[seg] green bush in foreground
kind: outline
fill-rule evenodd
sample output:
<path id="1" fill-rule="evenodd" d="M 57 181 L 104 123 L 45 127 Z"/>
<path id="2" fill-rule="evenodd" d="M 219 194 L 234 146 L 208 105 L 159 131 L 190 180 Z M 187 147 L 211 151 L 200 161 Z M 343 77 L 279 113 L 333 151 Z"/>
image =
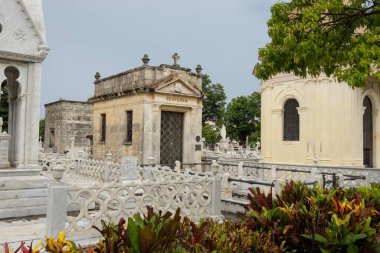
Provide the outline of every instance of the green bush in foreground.
<path id="1" fill-rule="evenodd" d="M 313 252 L 325 253 L 332 252 L 365 253 L 380 252 L 380 184 L 374 184 L 369 188 L 364 187 L 345 189 L 323 189 L 317 185 L 310 189 L 302 183 L 296 183 L 291 181 L 284 185 L 280 194 L 273 198 L 271 193 L 265 194 L 259 188 L 250 189 L 249 202 L 245 218 L 239 222 L 226 221 L 220 222 L 210 219 L 203 220 L 198 223 L 194 223 L 185 217 L 181 219 L 179 208 L 173 216 L 170 212 L 155 212 L 149 207 L 146 215 L 135 214 L 127 220 L 121 219 L 118 224 L 108 224 L 102 220 L 102 227 L 97 229 L 103 237 L 98 244 L 84 250 L 79 246 L 65 239 L 64 233 L 60 234 L 57 240 L 48 237 L 33 250 L 31 245 L 27 248 L 23 242 L 18 251 L 25 253 L 37 253 L 42 250 L 56 253 L 60 252 L 73 253 L 78 252 L 97 253 L 118 253 L 189 252 L 193 253 L 204 252 Z M 12 252 L 5 243 L 5 252 Z"/>
<path id="2" fill-rule="evenodd" d="M 271 232 L 276 245 L 282 245 L 286 251 L 295 252 L 347 252 L 351 253 L 358 252 L 380 252 L 379 222 L 380 192 L 379 184 L 373 184 L 370 189 L 365 187 L 345 189 L 322 189 L 318 184 L 310 189 L 304 184 L 291 181 L 284 185 L 280 194 L 273 200 L 271 194 L 265 195 L 259 188 L 251 189 L 250 200 L 247 211 L 247 215 L 251 221 L 251 229 L 265 233 Z"/>

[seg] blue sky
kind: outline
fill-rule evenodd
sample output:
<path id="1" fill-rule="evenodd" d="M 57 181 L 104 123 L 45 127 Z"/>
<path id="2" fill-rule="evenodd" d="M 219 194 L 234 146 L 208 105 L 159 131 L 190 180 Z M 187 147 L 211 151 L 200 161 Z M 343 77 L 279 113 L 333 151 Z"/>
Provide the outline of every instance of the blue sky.
<path id="1" fill-rule="evenodd" d="M 141 58 L 146 52 L 151 60 L 149 65 L 169 64 L 173 61 L 171 57 L 175 51 L 180 55 L 180 65 L 194 69 L 197 64 L 202 64 L 204 74 L 208 74 L 214 83 L 219 82 L 224 86 L 228 100 L 241 95 L 246 95 L 258 90 L 259 82 L 252 74 L 252 70 L 257 60 L 257 50 L 269 41 L 266 23 L 270 15 L 270 7 L 276 0 L 127 0 L 69 0 L 59 1 L 45 0 L 44 5 L 47 40 L 51 52 L 43 64 L 42 93 L 41 101 L 42 117 L 44 117 L 43 105 L 61 98 L 72 100 L 85 100 L 92 96 L 94 90 L 93 83 L 95 71 L 99 71 L 103 77 L 142 65 Z"/>

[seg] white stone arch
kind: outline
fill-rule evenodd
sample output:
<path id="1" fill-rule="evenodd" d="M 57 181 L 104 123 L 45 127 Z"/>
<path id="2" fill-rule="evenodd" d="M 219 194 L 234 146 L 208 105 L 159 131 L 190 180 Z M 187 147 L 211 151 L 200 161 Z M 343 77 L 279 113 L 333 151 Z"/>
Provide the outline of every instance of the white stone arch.
<path id="1" fill-rule="evenodd" d="M 365 97 L 369 98 L 372 105 L 372 111 L 373 131 L 372 135 L 373 141 L 373 166 L 376 167 L 380 167 L 380 99 L 379 95 L 375 90 L 371 88 L 366 88 L 362 93 L 360 106 L 361 105 L 362 107 Z M 361 138 L 363 141 L 363 118 L 362 116 L 360 121 L 361 131 Z M 363 115 L 365 110 L 363 106 L 362 109 Z M 362 151 L 363 153 L 363 148 Z"/>
<path id="2" fill-rule="evenodd" d="M 12 65 L 8 65 L 4 68 L 3 72 L 6 79 L 5 80 L 6 82 L 9 78 L 6 73 L 7 70 L 12 70 L 12 69 L 16 71 L 16 76 L 12 77 L 13 78 L 15 83 L 13 84 L 8 84 L 7 82 L 7 88 L 11 98 L 16 98 L 22 95 L 22 86 L 19 80 L 20 80 L 20 76 L 21 74 L 20 69 L 16 66 Z M 13 87 L 9 86 L 11 85 L 15 87 Z"/>
<path id="3" fill-rule="evenodd" d="M 362 96 L 361 101 L 362 102 L 364 101 L 365 97 L 369 97 L 370 99 L 372 104 L 373 110 L 379 110 L 380 108 L 380 99 L 379 95 L 375 90 L 371 88 L 367 88 L 362 92 Z"/>
<path id="4" fill-rule="evenodd" d="M 285 104 L 287 100 L 291 99 L 295 99 L 299 103 L 299 107 L 301 108 L 305 107 L 305 100 L 303 95 L 300 91 L 296 89 L 291 89 L 293 90 L 284 90 L 278 93 L 278 94 L 275 99 L 275 107 L 283 109 Z"/>
<path id="5" fill-rule="evenodd" d="M 299 90 L 292 87 L 286 89 L 287 84 L 283 84 L 284 89 L 278 93 L 274 100 L 274 106 L 272 110 L 273 113 L 278 114 L 279 117 L 276 123 L 280 125 L 279 130 L 280 130 L 279 137 L 281 141 L 291 144 L 295 144 L 299 143 L 304 140 L 305 136 L 304 130 L 305 128 L 305 116 L 302 112 L 306 111 L 306 104 L 305 99 L 303 93 Z M 286 102 L 291 99 L 295 99 L 298 103 L 299 106 L 297 107 L 299 118 L 299 141 L 284 141 L 283 137 L 284 135 L 284 107 Z"/>

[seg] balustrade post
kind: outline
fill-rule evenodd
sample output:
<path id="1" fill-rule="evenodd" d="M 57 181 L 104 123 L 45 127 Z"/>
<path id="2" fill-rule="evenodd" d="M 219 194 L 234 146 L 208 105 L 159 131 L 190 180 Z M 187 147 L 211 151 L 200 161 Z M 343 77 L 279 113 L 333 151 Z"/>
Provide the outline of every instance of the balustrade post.
<path id="1" fill-rule="evenodd" d="M 317 167 L 313 167 L 311 170 L 311 180 L 314 182 L 318 182 L 321 187 L 323 187 L 324 181 L 323 183 L 323 179 L 321 175 L 320 173 L 319 175 L 318 169 Z"/>
<path id="2" fill-rule="evenodd" d="M 112 155 L 110 152 L 106 154 L 105 164 L 104 171 L 104 182 L 106 183 L 110 182 L 110 175 L 111 165 L 113 158 L 112 159 Z"/>
<path id="3" fill-rule="evenodd" d="M 271 176 L 273 181 L 275 181 L 277 178 L 277 172 L 276 165 L 272 165 L 271 168 Z"/>
<path id="4" fill-rule="evenodd" d="M 221 216 L 221 196 L 222 190 L 221 177 L 218 175 L 214 175 L 212 178 L 212 187 L 211 212 L 211 216 Z"/>
<path id="5" fill-rule="evenodd" d="M 229 182 L 228 180 L 230 176 L 230 174 L 228 173 L 224 173 L 222 177 L 221 183 L 222 191 L 222 197 L 226 199 L 232 199 L 232 195 L 233 189 L 232 182 Z"/>
<path id="6" fill-rule="evenodd" d="M 257 168 L 258 176 L 259 179 L 264 180 L 264 168 L 263 164 L 260 165 L 262 166 Z"/>
<path id="7" fill-rule="evenodd" d="M 215 161 L 217 160 L 212 160 L 212 164 L 210 165 L 211 169 L 211 172 L 215 175 L 217 175 L 219 173 L 220 169 L 221 166 Z"/>
<path id="8" fill-rule="evenodd" d="M 238 165 L 238 177 L 242 177 L 243 178 L 245 177 L 244 172 L 244 167 L 243 169 L 244 164 L 243 162 L 239 162 Z"/>
<path id="9" fill-rule="evenodd" d="M 47 211 L 46 232 L 46 236 L 56 238 L 59 232 L 65 230 L 65 226 L 67 213 L 67 195 L 68 187 L 65 185 L 53 185 L 48 187 L 47 206 Z"/>
<path id="10" fill-rule="evenodd" d="M 337 170 L 337 185 L 338 187 L 342 187 L 343 189 L 344 185 L 344 176 L 342 170 Z"/>
<path id="11" fill-rule="evenodd" d="M 179 161 L 175 161 L 175 165 L 174 170 L 175 172 L 179 172 L 181 169 L 181 162 Z"/>
<path id="12" fill-rule="evenodd" d="M 369 187 L 371 187 L 371 183 L 369 173 L 367 172 L 362 176 L 365 176 L 364 182 L 364 186 L 367 187 L 371 188 Z"/>

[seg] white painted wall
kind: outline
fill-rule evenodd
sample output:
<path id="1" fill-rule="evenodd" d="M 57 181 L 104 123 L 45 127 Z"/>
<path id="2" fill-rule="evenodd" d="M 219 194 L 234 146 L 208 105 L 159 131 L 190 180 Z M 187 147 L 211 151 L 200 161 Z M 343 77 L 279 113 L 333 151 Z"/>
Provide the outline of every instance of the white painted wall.
<path id="1" fill-rule="evenodd" d="M 271 163 L 310 165 L 316 156 L 319 165 L 334 166 L 342 166 L 363 167 L 363 101 L 365 96 L 369 96 L 371 100 L 373 109 L 374 137 L 373 146 L 374 167 L 380 167 L 380 110 L 379 97 L 380 91 L 379 84 L 370 84 L 366 87 L 352 89 L 346 84 L 337 82 L 331 78 L 325 77 L 301 79 L 292 75 L 280 75 L 272 79 L 261 83 L 262 107 L 262 115 L 261 130 L 263 161 Z M 285 101 L 291 98 L 297 99 L 299 106 L 298 110 L 300 119 L 300 141 L 283 141 L 283 109 Z"/>

